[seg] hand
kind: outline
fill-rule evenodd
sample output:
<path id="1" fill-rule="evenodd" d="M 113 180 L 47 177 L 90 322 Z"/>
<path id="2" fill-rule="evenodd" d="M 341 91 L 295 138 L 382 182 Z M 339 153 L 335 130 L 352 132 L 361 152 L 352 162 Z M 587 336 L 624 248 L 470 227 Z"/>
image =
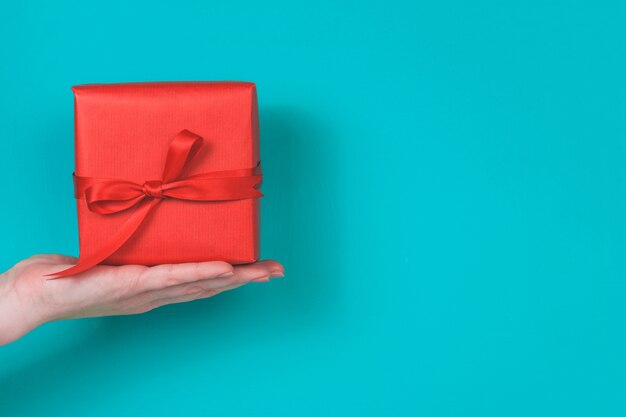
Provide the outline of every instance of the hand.
<path id="1" fill-rule="evenodd" d="M 137 314 L 149 311 L 160 306 L 210 297 L 224 291 L 236 288 L 250 282 L 267 282 L 272 277 L 282 277 L 284 273 L 283 266 L 275 261 L 262 261 L 252 264 L 234 266 L 220 261 L 164 265 L 149 267 L 138 265 L 112 266 L 101 265 L 72 277 L 60 279 L 50 279 L 44 275 L 59 271 L 76 263 L 76 258 L 59 255 L 36 255 L 20 262 L 0 276 L 0 346 L 13 341 L 42 324 L 50 321 L 74 318 Z"/>

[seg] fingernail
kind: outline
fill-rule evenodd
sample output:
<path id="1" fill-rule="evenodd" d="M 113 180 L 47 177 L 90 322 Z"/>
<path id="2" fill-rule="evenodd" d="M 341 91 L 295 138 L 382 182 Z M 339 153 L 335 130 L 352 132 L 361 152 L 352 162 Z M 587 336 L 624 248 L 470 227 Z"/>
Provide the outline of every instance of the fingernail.
<path id="1" fill-rule="evenodd" d="M 271 276 L 271 277 L 276 278 L 284 277 L 284 272 L 281 270 L 274 270 L 270 272 Z"/>
<path id="2" fill-rule="evenodd" d="M 221 274 L 216 277 L 229 277 L 234 275 L 234 272 L 232 271 L 228 271 L 226 272 Z"/>

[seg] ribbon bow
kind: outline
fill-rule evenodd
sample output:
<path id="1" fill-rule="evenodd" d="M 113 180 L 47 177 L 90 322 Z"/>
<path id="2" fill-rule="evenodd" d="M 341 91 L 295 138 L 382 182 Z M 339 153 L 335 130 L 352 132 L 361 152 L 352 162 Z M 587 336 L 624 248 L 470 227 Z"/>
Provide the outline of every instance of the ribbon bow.
<path id="1" fill-rule="evenodd" d="M 175 136 L 169 147 L 162 176 L 160 180 L 149 180 L 141 184 L 123 180 L 74 176 L 75 198 L 84 198 L 90 211 L 104 215 L 111 214 L 134 208 L 132 213 L 128 219 L 111 239 L 95 251 L 84 256 L 82 253 L 77 264 L 67 269 L 48 275 L 57 278 L 66 277 L 85 271 L 106 259 L 124 244 L 135 232 L 151 211 L 162 201 L 168 198 L 198 201 L 221 201 L 257 198 L 262 196 L 258 188 L 262 178 L 260 163 L 253 168 L 203 173 L 181 178 L 184 168 L 197 153 L 204 141 L 201 137 L 187 130 L 183 130 Z"/>

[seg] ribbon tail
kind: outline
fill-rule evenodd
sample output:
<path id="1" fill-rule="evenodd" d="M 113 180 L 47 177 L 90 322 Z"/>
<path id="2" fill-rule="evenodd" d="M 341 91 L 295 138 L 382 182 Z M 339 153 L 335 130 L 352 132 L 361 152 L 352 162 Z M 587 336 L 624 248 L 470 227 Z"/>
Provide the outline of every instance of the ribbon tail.
<path id="1" fill-rule="evenodd" d="M 134 233 L 145 219 L 150 212 L 161 200 L 159 199 L 146 199 L 137 206 L 130 217 L 110 240 L 96 251 L 84 256 L 81 255 L 76 265 L 64 270 L 46 275 L 51 277 L 50 279 L 55 279 L 68 277 L 85 271 L 105 260 L 124 244 Z"/>

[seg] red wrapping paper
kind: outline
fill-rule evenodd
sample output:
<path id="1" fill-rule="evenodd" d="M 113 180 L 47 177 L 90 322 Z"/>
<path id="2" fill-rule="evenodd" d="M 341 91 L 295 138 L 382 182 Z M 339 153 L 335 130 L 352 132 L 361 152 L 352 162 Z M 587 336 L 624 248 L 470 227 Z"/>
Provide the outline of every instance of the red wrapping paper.
<path id="1" fill-rule="evenodd" d="M 170 83 L 139 83 L 88 85 L 72 87 L 75 97 L 75 176 L 119 179 L 141 184 L 161 177 L 169 147 L 174 137 L 185 129 L 203 138 L 202 146 L 184 168 L 184 177 L 208 172 L 254 168 L 259 164 L 259 132 L 256 90 L 254 84 L 245 82 L 174 82 Z M 227 201 L 191 201 L 167 198 L 153 208 L 131 237 L 101 263 L 114 265 L 127 264 L 153 265 L 157 264 L 217 260 L 237 264 L 255 262 L 259 255 L 259 198 L 249 198 Z M 84 198 L 77 198 L 80 251 L 80 261 L 112 239 L 132 214 L 132 209 L 105 215 L 92 211 Z"/>

